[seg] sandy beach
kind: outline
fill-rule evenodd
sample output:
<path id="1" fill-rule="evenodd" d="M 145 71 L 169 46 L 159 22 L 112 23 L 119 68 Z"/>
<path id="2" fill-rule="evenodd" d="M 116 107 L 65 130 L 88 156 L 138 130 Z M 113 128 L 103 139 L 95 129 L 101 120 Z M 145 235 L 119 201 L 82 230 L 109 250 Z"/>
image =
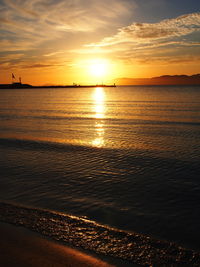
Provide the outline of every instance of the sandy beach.
<path id="1" fill-rule="evenodd" d="M 0 258 L 1 266 L 7 267 L 22 266 L 20 267 L 31 266 L 44 266 L 52 266 L 59 267 L 63 266 L 70 267 L 76 266 L 81 267 L 107 267 L 120 266 L 118 267 L 127 266 L 138 266 L 124 261 L 112 259 L 101 259 L 97 256 L 90 255 L 89 253 L 81 251 L 53 241 L 44 238 L 38 234 L 28 230 L 22 227 L 19 227 L 4 223 L 0 223 L 0 234 L 1 238 L 0 247 Z"/>

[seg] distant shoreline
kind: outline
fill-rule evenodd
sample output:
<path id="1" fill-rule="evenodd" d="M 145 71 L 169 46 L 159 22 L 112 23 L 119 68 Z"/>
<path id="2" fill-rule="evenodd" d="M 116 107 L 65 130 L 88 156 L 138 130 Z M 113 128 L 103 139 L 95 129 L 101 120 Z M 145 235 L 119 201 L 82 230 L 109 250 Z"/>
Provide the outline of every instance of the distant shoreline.
<path id="1" fill-rule="evenodd" d="M 138 87 L 151 87 L 153 86 L 158 87 L 162 86 L 163 87 L 168 87 L 175 86 L 173 87 L 179 86 L 184 87 L 188 86 L 192 86 L 199 87 L 200 85 L 200 84 L 130 84 L 106 85 L 62 85 L 58 85 L 40 86 L 34 86 L 26 84 L 21 84 L 21 86 L 14 86 L 11 84 L 0 84 L 0 90 L 11 89 L 15 90 L 16 89 L 57 89 L 61 88 L 65 89 L 70 88 L 85 88 L 104 87 L 131 87 L 129 86 Z"/>
<path id="2" fill-rule="evenodd" d="M 42 89 L 49 88 L 82 88 L 103 87 L 116 87 L 116 84 L 122 86 L 200 86 L 200 74 L 196 74 L 191 76 L 185 75 L 165 75 L 156 77 L 148 78 L 128 78 L 126 77 L 113 80 L 114 84 L 104 84 L 80 85 L 75 83 L 71 85 L 38 85 L 22 84 L 21 82 L 17 82 L 9 84 L 0 84 L 0 89 L 39 89 L 44 88 Z"/>
<path id="3" fill-rule="evenodd" d="M 116 85 L 115 84 L 111 85 L 101 84 L 100 86 L 99 84 L 93 85 L 57 85 L 35 86 L 28 84 L 16 83 L 12 83 L 14 84 L 0 84 L 0 89 L 35 89 L 56 88 L 83 88 L 100 87 L 116 87 Z"/>
<path id="4" fill-rule="evenodd" d="M 127 77 L 115 79 L 115 83 L 120 84 L 127 85 L 146 86 L 164 86 L 168 85 L 169 86 L 173 86 L 177 85 L 179 86 L 183 86 L 192 85 L 190 86 L 197 85 L 195 86 L 200 85 L 200 74 L 197 74 L 189 76 L 187 75 L 165 75 L 157 77 L 147 78 L 127 78 Z"/>

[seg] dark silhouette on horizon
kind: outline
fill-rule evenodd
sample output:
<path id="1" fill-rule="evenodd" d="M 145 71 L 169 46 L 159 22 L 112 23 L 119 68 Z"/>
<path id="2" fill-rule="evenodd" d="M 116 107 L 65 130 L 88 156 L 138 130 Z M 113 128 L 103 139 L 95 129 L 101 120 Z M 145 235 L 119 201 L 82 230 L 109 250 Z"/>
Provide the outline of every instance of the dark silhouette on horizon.
<path id="1" fill-rule="evenodd" d="M 194 75 L 189 76 L 187 75 L 165 75 L 157 77 L 147 78 L 121 78 L 114 80 L 118 83 L 116 84 L 125 85 L 200 85 L 200 74 L 196 74 Z"/>

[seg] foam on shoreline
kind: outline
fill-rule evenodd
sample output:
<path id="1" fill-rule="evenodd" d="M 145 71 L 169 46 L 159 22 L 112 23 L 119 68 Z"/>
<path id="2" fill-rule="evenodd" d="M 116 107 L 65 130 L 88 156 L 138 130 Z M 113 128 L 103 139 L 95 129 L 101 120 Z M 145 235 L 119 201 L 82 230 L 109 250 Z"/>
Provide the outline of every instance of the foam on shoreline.
<path id="1" fill-rule="evenodd" d="M 21 227 L 18 227 L 3 223 L 0 223 L 0 234 L 1 238 L 0 247 L 1 252 L 0 255 L 1 266 L 19 266 L 23 267 L 28 266 L 53 266 L 57 267 L 66 266 L 93 267 L 113 267 L 115 266 L 95 257 L 82 252 L 76 249 L 71 248 L 46 239 L 37 234 L 27 230 Z"/>
<path id="2" fill-rule="evenodd" d="M 86 219 L 60 213 L 15 205 L 7 203 L 0 203 L 0 220 L 9 223 L 26 227 L 28 229 L 32 230 L 50 238 L 64 242 L 73 246 L 85 249 L 97 253 L 118 258 L 142 265 L 171 266 L 200 266 L 200 253 L 194 252 L 194 251 L 182 248 L 173 243 L 157 240 L 140 234 L 127 232 L 101 225 Z"/>

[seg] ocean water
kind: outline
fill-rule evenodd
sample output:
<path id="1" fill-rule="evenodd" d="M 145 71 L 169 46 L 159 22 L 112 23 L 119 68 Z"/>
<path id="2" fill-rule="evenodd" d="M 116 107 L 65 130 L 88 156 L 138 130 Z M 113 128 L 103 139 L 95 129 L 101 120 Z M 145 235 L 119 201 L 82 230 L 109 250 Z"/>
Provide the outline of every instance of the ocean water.
<path id="1" fill-rule="evenodd" d="M 124 233 L 137 233 L 158 240 L 165 240 L 190 249 L 200 250 L 200 233 L 199 229 L 200 221 L 200 92 L 199 86 L 145 86 L 119 86 L 115 88 L 103 88 L 31 89 L 0 90 L 0 185 L 1 217 L 4 221 L 4 214 L 8 208 L 6 203 L 10 203 L 13 208 L 9 216 L 14 221 L 24 206 L 44 213 L 38 217 L 38 222 L 43 217 L 47 225 L 50 214 L 62 214 L 83 220 L 90 225 L 91 221 L 105 228 L 109 237 L 108 229 L 115 228 Z M 26 225 L 24 217 L 20 219 Z M 48 212 L 47 218 L 44 211 Z"/>

